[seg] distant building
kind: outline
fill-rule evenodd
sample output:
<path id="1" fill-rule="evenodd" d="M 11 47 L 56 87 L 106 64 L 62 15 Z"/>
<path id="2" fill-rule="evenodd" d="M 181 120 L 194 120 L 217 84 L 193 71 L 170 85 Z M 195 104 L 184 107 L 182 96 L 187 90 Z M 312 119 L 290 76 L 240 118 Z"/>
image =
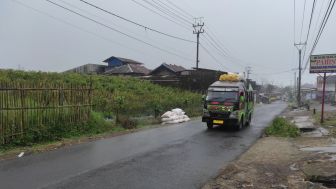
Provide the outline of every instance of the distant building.
<path id="1" fill-rule="evenodd" d="M 145 76 L 149 74 L 150 72 L 151 71 L 142 65 L 136 64 L 126 64 L 124 65 L 123 65 L 107 69 L 104 74 L 109 75 L 120 75 L 137 76 Z"/>
<path id="2" fill-rule="evenodd" d="M 124 65 L 131 64 L 143 65 L 143 63 L 129 59 L 118 57 L 112 56 L 110 57 L 103 61 L 103 62 L 108 64 L 108 66 L 106 67 L 111 68 L 116 67 Z"/>
<path id="3" fill-rule="evenodd" d="M 218 70 L 214 70 L 205 68 L 195 68 L 191 70 L 186 70 L 181 72 L 180 81 L 180 87 L 184 89 L 187 89 L 193 91 L 197 91 L 203 93 L 205 93 L 208 88 L 213 82 L 218 81 L 219 78 L 221 74 L 224 74 L 228 72 Z"/>
<path id="4" fill-rule="evenodd" d="M 88 64 L 84 65 L 65 71 L 66 72 L 80 73 L 87 74 L 99 74 L 114 75 L 118 75 L 139 76 L 145 76 L 149 74 L 150 72 L 151 71 L 144 66 L 143 67 L 143 63 L 129 59 L 118 57 L 113 56 L 103 61 L 103 62 L 108 64 L 106 65 L 92 64 Z"/>
<path id="5" fill-rule="evenodd" d="M 333 76 L 328 76 L 326 80 L 325 93 L 326 101 L 329 102 L 335 102 L 336 94 L 336 75 L 331 75 Z M 320 99 L 321 99 L 323 90 L 323 78 L 322 76 L 318 76 L 317 79 L 317 98 Z"/>
<path id="6" fill-rule="evenodd" d="M 154 69 L 154 70 L 150 72 L 150 75 L 155 76 L 176 76 L 180 75 L 180 73 L 186 70 L 184 67 L 173 64 L 162 63 L 159 67 L 158 67 Z"/>
<path id="7" fill-rule="evenodd" d="M 150 72 L 151 71 L 144 66 L 143 67 L 143 63 L 129 59 L 118 57 L 113 56 L 103 61 L 104 62 L 108 64 L 105 70 L 105 73 L 103 74 L 114 75 L 120 75 L 139 76 L 144 76 L 149 74 Z"/>
<path id="8" fill-rule="evenodd" d="M 105 72 L 105 68 L 108 66 L 96 64 L 86 64 L 81 66 L 65 71 L 65 73 L 73 73 L 90 74 L 101 74 Z"/>
<path id="9" fill-rule="evenodd" d="M 202 68 L 196 69 L 186 69 L 182 66 L 174 65 L 163 63 L 158 67 L 151 72 L 149 76 L 143 78 L 157 84 L 159 84 L 164 86 L 168 86 L 181 88 L 187 90 L 195 91 L 204 93 L 208 89 L 209 85 L 218 80 L 219 76 L 224 73 L 228 73 L 218 70 L 214 70 Z"/>

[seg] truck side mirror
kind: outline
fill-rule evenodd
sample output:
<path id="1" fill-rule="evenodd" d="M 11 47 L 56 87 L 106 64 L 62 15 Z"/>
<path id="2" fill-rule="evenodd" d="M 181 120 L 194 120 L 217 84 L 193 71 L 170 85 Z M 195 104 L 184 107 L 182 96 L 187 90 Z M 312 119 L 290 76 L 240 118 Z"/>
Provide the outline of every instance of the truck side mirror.
<path id="1" fill-rule="evenodd" d="M 244 102 L 245 101 L 244 92 L 240 92 L 240 98 L 239 98 L 241 102 Z"/>
<path id="2" fill-rule="evenodd" d="M 206 100 L 206 96 L 204 95 L 202 95 L 202 101 L 204 102 Z"/>

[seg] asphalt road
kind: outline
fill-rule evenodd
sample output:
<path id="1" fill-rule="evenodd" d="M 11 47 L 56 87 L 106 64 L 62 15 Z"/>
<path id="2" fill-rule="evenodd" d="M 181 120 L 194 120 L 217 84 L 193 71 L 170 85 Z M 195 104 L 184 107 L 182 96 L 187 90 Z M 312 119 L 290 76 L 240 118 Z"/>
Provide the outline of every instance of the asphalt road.
<path id="1" fill-rule="evenodd" d="M 260 136 L 264 127 L 287 106 L 283 103 L 279 102 L 268 105 L 261 105 L 256 108 L 251 126 L 238 132 L 226 129 L 217 128 L 211 131 L 207 131 L 206 126 L 198 119 L 186 123 L 157 128 L 88 143 L 67 147 L 53 151 L 0 162 L 0 189 L 26 188 L 67 188 L 71 189 L 100 188 L 121 188 L 200 188 L 207 180 L 216 176 L 221 168 L 247 150 Z"/>

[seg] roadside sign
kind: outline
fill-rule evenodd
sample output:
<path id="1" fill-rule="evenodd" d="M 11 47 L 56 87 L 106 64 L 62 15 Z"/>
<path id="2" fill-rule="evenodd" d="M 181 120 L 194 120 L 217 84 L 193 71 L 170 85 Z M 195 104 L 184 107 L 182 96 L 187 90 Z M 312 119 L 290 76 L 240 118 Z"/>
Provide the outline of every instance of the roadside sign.
<path id="1" fill-rule="evenodd" d="M 311 55 L 310 58 L 310 73 L 336 73 L 336 54 L 326 54 L 322 55 Z"/>
<path id="2" fill-rule="evenodd" d="M 311 55 L 310 58 L 310 73 L 324 73 L 323 78 L 322 100 L 321 105 L 322 105 L 321 110 L 321 118 L 320 122 L 323 123 L 324 121 L 324 108 L 325 98 L 326 78 L 327 78 L 326 73 L 336 73 L 336 54 L 323 54 L 321 55 Z"/>

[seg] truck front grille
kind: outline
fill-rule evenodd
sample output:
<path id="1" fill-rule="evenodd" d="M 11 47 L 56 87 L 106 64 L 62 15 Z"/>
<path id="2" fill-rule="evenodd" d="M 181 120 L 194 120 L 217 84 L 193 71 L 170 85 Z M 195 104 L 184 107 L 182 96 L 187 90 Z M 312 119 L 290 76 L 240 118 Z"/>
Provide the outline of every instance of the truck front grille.
<path id="1" fill-rule="evenodd" d="M 230 112 L 222 113 L 223 112 L 218 113 L 220 112 L 210 112 L 210 117 L 219 118 L 225 119 L 229 118 L 230 114 Z"/>

